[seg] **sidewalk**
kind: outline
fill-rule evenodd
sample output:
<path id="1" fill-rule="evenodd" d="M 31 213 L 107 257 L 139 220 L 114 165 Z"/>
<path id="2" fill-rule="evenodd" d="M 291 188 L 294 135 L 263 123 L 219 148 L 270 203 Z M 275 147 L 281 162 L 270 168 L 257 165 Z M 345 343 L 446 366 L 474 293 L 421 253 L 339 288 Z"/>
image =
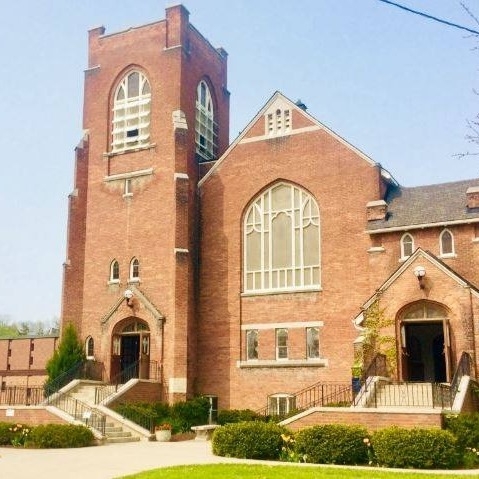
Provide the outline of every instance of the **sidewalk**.
<path id="1" fill-rule="evenodd" d="M 15 479 L 73 479 L 111 479 L 156 468 L 178 465 L 224 463 L 257 463 L 283 465 L 293 465 L 289 463 L 282 463 L 267 461 L 254 461 L 214 456 L 211 451 L 211 442 L 190 440 L 181 442 L 139 442 L 119 444 L 111 444 L 103 446 L 69 449 L 36 449 L 0 448 L 0 477 Z M 408 472 L 418 472 L 437 473 L 439 479 L 441 474 L 450 474 L 479 477 L 479 470 L 451 471 L 418 471 L 408 470 Z M 321 465 L 298 464 L 299 467 L 322 467 Z M 345 466 L 331 466 L 339 469 Z"/>

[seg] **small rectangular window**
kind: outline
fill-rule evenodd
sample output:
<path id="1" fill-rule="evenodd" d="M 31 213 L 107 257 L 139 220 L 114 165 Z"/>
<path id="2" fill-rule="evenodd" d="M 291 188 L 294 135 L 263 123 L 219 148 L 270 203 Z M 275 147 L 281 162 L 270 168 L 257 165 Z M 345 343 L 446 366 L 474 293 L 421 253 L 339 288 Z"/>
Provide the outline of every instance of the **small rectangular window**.
<path id="1" fill-rule="evenodd" d="M 276 359 L 288 359 L 288 329 L 276 329 Z"/>
<path id="2" fill-rule="evenodd" d="M 307 350 L 307 359 L 315 359 L 320 357 L 319 346 L 319 328 L 315 327 L 306 328 Z"/>
<path id="3" fill-rule="evenodd" d="M 258 330 L 248 330 L 246 334 L 247 350 L 247 360 L 257 360 L 258 358 Z"/>

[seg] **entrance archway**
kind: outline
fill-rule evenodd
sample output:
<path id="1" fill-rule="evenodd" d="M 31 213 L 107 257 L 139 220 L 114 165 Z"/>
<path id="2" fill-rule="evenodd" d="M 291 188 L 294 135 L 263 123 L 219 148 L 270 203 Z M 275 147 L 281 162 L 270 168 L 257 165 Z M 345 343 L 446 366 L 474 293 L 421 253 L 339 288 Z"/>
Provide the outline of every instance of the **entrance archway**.
<path id="1" fill-rule="evenodd" d="M 449 323 L 447 311 L 443 306 L 431 302 L 423 301 L 409 306 L 402 314 L 400 323 L 401 355 L 401 371 L 402 379 L 406 381 L 449 382 L 451 378 L 450 367 Z"/>
<path id="2" fill-rule="evenodd" d="M 110 380 L 114 379 L 120 383 L 124 383 L 132 378 L 149 379 L 150 349 L 150 332 L 147 323 L 137 318 L 132 318 L 121 322 L 115 328 L 112 338 L 112 346 L 111 365 Z"/>

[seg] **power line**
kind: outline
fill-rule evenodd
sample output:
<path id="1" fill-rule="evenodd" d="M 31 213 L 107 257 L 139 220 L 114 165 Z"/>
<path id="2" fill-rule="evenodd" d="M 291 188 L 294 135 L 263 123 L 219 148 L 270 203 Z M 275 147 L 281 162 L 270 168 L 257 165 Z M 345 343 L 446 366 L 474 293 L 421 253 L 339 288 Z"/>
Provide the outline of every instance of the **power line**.
<path id="1" fill-rule="evenodd" d="M 400 4 L 387 0 L 378 0 L 384 3 L 386 3 L 390 5 L 395 6 L 406 11 L 426 18 L 452 27 L 467 31 L 467 32 L 479 35 L 479 31 L 454 23 L 439 18 L 425 13 L 420 11 L 415 10 Z"/>

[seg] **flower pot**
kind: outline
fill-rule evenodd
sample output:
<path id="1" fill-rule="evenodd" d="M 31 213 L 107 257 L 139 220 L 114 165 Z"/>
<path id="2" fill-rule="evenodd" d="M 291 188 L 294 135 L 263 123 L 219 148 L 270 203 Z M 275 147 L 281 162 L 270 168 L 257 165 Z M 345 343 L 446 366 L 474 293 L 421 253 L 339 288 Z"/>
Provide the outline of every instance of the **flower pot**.
<path id="1" fill-rule="evenodd" d="M 156 439 L 157 441 L 166 442 L 170 441 L 171 439 L 171 430 L 167 429 L 169 430 L 157 430 L 155 431 Z"/>

